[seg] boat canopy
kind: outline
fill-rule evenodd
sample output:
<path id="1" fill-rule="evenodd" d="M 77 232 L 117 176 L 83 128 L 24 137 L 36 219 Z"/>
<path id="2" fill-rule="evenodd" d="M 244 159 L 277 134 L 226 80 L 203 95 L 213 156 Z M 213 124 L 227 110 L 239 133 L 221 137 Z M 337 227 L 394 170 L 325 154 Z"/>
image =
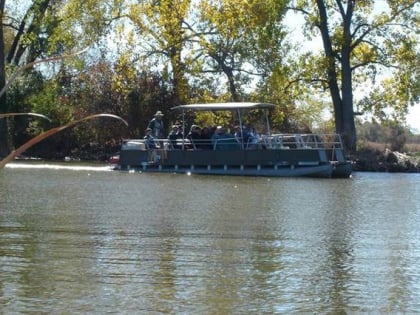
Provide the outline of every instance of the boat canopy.
<path id="1" fill-rule="evenodd" d="M 274 108 L 276 105 L 269 103 L 265 103 L 243 102 L 229 102 L 225 103 L 214 103 L 192 104 L 182 105 L 176 106 L 171 108 L 171 110 L 183 110 L 181 111 L 189 110 L 193 110 L 197 111 L 202 110 L 208 111 L 227 110 L 253 109 L 267 109 Z"/>

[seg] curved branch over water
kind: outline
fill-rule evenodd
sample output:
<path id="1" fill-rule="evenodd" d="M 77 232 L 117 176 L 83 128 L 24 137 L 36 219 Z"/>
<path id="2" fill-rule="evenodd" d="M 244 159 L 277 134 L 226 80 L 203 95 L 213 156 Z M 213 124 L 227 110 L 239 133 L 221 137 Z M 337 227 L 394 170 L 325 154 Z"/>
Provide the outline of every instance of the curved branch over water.
<path id="1" fill-rule="evenodd" d="M 43 140 L 48 137 L 77 124 L 84 121 L 102 117 L 107 117 L 117 119 L 123 122 L 128 127 L 128 123 L 120 117 L 116 115 L 102 113 L 104 114 L 97 114 L 91 115 L 81 119 L 73 121 L 65 125 L 48 130 L 35 137 L 18 148 L 14 150 L 7 156 L 2 160 L 0 162 L 0 169 L 4 168 L 5 165 L 16 157 L 24 152 L 29 148 Z"/>
<path id="2" fill-rule="evenodd" d="M 51 122 L 51 119 L 44 115 L 36 113 L 32 113 L 28 112 L 30 113 L 6 113 L 4 114 L 0 113 L 0 119 L 9 117 L 20 116 L 33 116 L 40 117 L 46 119 Z"/>

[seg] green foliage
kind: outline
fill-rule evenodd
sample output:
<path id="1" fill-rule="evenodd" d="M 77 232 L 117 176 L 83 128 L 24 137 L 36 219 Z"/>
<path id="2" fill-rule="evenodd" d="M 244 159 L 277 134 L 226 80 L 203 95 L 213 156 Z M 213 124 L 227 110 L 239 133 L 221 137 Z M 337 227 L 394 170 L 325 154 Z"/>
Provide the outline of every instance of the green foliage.
<path id="1" fill-rule="evenodd" d="M 319 3 L 324 5 L 328 19 L 326 37 L 330 43 L 330 52 L 302 51 L 285 40 L 287 29 L 282 23 L 287 8 L 292 2 L 284 0 L 245 1 L 239 0 L 164 1 L 90 0 L 32 0 L 24 7 L 9 1 L 4 16 L 8 17 L 2 27 L 4 36 L 3 60 L 12 65 L 21 65 L 42 58 L 67 54 L 75 49 L 91 46 L 89 54 L 61 62 L 51 63 L 24 72 L 8 91 L 7 103 L 0 103 L 0 111 L 35 111 L 53 118 L 52 127 L 93 113 L 108 112 L 127 118 L 131 126 L 127 129 L 119 125 L 108 126 L 106 121 L 96 121 L 91 124 L 81 125 L 48 142 L 53 146 L 66 139 L 65 150 L 70 150 L 80 143 L 118 141 L 120 137 L 141 137 L 148 121 L 158 109 L 164 112 L 167 126 L 181 119 L 169 108 L 180 103 L 243 100 L 272 102 L 278 105 L 271 117 L 276 131 L 314 130 L 320 128 L 331 131 L 331 120 L 325 121 L 325 111 L 336 112 L 353 106 L 362 112 L 373 114 L 381 123 L 391 119 L 403 121 L 409 107 L 420 101 L 419 37 L 418 1 L 382 1 L 379 6 L 387 8 L 382 13 L 374 9 L 374 1 L 294 1 L 295 11 L 304 13 L 306 25 L 305 33 L 310 39 L 320 35 L 321 23 Z M 45 130 L 47 122 L 20 117 L 8 122 L 17 144 Z M 200 113 L 195 117 L 202 125 L 235 124 L 235 117 L 228 113 L 217 118 L 210 114 Z M 334 82 L 337 86 L 336 97 L 326 101 Z M 0 74 L 0 83 L 17 69 L 11 66 L 6 74 Z M 247 117 L 252 124 L 258 112 Z M 187 116 L 188 123 L 193 117 Z"/>
<path id="2" fill-rule="evenodd" d="M 385 144 L 393 151 L 398 151 L 403 152 L 406 144 L 409 143 L 416 143 L 416 137 L 407 127 L 403 126 L 400 122 L 396 121 L 389 120 L 380 124 L 377 121 L 373 120 L 371 122 L 367 122 L 359 123 L 357 127 L 358 131 L 358 135 L 360 146 L 367 146 L 363 144 L 370 143 L 380 143 Z"/>
<path id="3" fill-rule="evenodd" d="M 100 37 L 108 25 L 105 21 L 111 21 L 114 11 L 110 12 L 108 8 L 114 8 L 119 4 L 119 0 L 100 1 L 84 1 L 72 0 L 68 1 L 34 0 L 12 5 L 8 1 L 4 12 L 0 12 L 5 18 L 5 23 L 1 25 L 5 37 L 1 38 L 4 49 L 0 53 L 0 59 L 10 64 L 17 65 L 29 64 L 37 59 L 59 54 L 66 54 L 79 45 L 86 47 Z M 7 109 L 13 111 L 20 109 L 16 102 L 0 104 L 0 111 Z M 7 73 L 2 71 L 3 66 L 0 66 L 0 82 L 5 82 Z M 50 66 L 47 70 L 44 66 L 44 74 L 54 75 L 54 69 Z M 30 71 L 26 72 L 30 76 Z"/>
<path id="4" fill-rule="evenodd" d="M 149 56 L 157 56 L 159 61 L 167 67 L 171 67 L 171 78 L 170 82 L 174 89 L 175 103 L 186 102 L 188 93 L 187 82 L 185 76 L 185 65 L 181 55 L 188 41 L 189 34 L 186 23 L 190 7 L 190 0 L 172 1 L 174 0 L 162 1 L 147 0 L 131 5 L 130 10 L 128 14 L 130 19 L 134 24 L 139 34 L 144 38 L 147 45 L 144 52 Z"/>
<path id="5" fill-rule="evenodd" d="M 269 76 L 273 68 L 281 62 L 281 56 L 284 55 L 283 49 L 288 49 L 281 44 L 285 34 L 279 23 L 285 12 L 287 1 L 274 0 L 249 2 L 245 1 L 200 1 L 199 6 L 200 25 L 198 34 L 200 47 L 196 49 L 196 55 L 205 58 L 206 62 L 202 62 L 201 74 L 203 72 L 226 75 L 227 90 L 231 95 L 231 99 L 237 101 L 243 99 L 245 94 L 242 87 L 254 81 Z"/>

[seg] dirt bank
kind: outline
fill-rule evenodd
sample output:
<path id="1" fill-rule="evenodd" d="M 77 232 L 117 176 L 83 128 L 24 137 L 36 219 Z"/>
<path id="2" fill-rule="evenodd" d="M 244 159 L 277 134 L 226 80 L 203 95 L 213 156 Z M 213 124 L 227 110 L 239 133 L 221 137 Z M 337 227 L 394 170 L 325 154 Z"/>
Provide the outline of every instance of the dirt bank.
<path id="1" fill-rule="evenodd" d="M 354 161 L 353 171 L 364 171 L 387 172 L 420 172 L 420 154 L 412 154 L 402 153 L 385 149 L 385 151 L 381 151 L 369 149 L 365 149 L 359 151 L 349 158 Z"/>

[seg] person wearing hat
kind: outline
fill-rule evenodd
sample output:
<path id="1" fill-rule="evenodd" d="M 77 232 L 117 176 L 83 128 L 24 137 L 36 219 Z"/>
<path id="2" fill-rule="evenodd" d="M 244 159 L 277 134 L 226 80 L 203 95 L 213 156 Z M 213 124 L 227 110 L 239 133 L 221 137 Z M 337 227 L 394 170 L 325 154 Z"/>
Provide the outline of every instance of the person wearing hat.
<path id="1" fill-rule="evenodd" d="M 163 139 L 164 137 L 164 124 L 162 119 L 163 115 L 161 111 L 157 111 L 154 115 L 154 118 L 149 121 L 148 128 L 150 128 L 152 131 L 152 136 L 157 139 Z"/>

